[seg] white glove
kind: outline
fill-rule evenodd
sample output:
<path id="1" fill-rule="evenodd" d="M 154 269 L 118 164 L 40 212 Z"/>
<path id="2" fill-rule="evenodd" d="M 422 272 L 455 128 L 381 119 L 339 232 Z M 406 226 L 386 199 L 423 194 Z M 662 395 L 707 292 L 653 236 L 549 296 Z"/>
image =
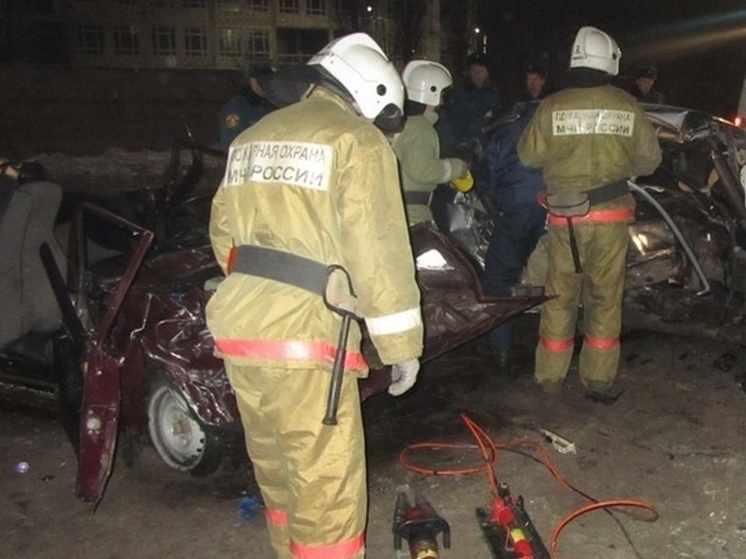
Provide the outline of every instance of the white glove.
<path id="1" fill-rule="evenodd" d="M 415 384 L 420 367 L 420 363 L 418 359 L 414 359 L 402 363 L 398 363 L 392 366 L 391 373 L 391 383 L 388 388 L 388 393 L 394 396 L 399 396 L 403 394 Z"/>

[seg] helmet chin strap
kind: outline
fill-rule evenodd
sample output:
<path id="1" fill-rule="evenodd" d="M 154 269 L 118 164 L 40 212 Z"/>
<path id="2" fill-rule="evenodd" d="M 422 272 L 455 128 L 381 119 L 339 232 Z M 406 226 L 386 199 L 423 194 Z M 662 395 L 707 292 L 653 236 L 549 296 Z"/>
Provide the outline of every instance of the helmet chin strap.
<path id="1" fill-rule="evenodd" d="M 357 114 L 369 122 L 373 123 L 373 119 L 364 116 L 357 102 L 351 99 L 350 103 Z"/>
<path id="2" fill-rule="evenodd" d="M 430 124 L 435 125 L 439 119 L 438 108 L 436 107 L 428 104 L 423 114 L 425 118 Z"/>
<path id="3" fill-rule="evenodd" d="M 325 69 L 323 67 L 317 66 L 316 68 L 318 72 L 319 76 L 318 84 L 338 95 L 353 106 L 358 113 L 361 114 L 358 105 L 352 96 L 342 84 L 336 79 Z"/>
<path id="4" fill-rule="evenodd" d="M 358 104 L 355 100 L 342 86 L 326 81 L 322 81 L 318 85 L 327 89 L 344 99 L 354 110 L 360 117 L 370 122 L 374 120 L 364 116 Z"/>

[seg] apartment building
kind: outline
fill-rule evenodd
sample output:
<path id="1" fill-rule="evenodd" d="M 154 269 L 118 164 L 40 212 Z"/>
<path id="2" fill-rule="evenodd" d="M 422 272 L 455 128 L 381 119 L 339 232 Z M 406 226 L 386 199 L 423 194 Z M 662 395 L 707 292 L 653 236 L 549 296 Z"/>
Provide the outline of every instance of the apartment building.
<path id="1" fill-rule="evenodd" d="M 415 55 L 440 60 L 440 0 L 31 0 L 20 2 L 0 0 L 0 14 L 6 22 L 14 22 L 12 38 L 6 35 L 8 50 L 2 62 L 49 62 L 79 67 L 201 69 L 235 69 L 246 58 L 271 58 L 281 65 L 304 62 L 332 38 L 352 30 L 365 30 L 375 37 L 393 59 L 402 60 Z"/>
<path id="2" fill-rule="evenodd" d="M 24 157 L 31 153 L 54 152 L 93 154 L 114 146 L 132 151 L 169 149 L 173 137 L 182 134 L 186 125 L 201 143 L 217 142 L 219 107 L 237 91 L 241 80 L 239 69 L 246 58 L 271 58 L 281 65 L 304 62 L 333 37 L 355 30 L 368 31 L 398 64 L 418 56 L 442 61 L 441 36 L 441 0 L 0 0 L 3 31 L 0 35 L 0 77 L 5 85 L 0 92 L 2 106 L 13 107 L 0 122 L 0 153 L 7 157 Z M 465 10 L 452 8 L 447 23 L 452 22 Z"/>

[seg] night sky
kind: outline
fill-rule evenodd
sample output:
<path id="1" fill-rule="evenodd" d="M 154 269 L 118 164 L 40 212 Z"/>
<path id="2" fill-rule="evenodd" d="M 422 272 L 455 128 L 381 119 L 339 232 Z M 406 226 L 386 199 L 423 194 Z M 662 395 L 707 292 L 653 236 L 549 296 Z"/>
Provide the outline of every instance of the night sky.
<path id="1" fill-rule="evenodd" d="M 732 117 L 736 109 L 746 71 L 746 0 L 495 0 L 484 2 L 479 19 L 488 37 L 488 50 L 497 84 L 506 97 L 521 86 L 524 66 L 528 60 L 544 59 L 556 84 L 567 65 L 571 46 L 576 32 L 582 25 L 593 25 L 611 34 L 617 41 L 622 51 L 621 78 L 636 61 L 649 60 L 660 69 L 656 87 L 663 92 L 668 103 L 703 109 L 725 117 Z"/>

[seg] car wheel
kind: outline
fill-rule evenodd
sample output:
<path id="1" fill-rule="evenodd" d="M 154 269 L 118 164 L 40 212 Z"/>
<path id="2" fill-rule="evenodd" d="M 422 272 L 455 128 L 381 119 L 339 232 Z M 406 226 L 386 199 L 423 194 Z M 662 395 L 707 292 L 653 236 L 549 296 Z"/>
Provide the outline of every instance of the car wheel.
<path id="1" fill-rule="evenodd" d="M 150 392 L 148 404 L 148 421 L 150 438 L 162 460 L 172 468 L 183 471 L 188 471 L 196 476 L 209 475 L 217 469 L 221 462 L 218 441 L 195 416 L 193 412 L 188 406 L 184 398 L 172 384 L 161 378 L 154 383 Z"/>

